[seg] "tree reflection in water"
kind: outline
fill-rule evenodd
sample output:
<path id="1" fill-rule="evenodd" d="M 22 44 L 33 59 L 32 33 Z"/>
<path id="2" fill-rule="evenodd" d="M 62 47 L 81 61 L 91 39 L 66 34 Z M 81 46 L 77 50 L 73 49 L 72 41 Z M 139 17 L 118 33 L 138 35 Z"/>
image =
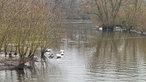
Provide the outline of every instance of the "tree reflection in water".
<path id="1" fill-rule="evenodd" d="M 29 69 L 27 68 L 23 70 L 10 70 L 0 71 L 1 75 L 0 73 L 0 77 L 1 81 L 0 82 L 57 82 L 61 81 L 62 76 L 63 76 L 61 71 L 60 68 L 61 67 L 56 66 L 58 65 L 52 64 L 52 63 L 48 61 L 48 62 L 49 63 L 45 64 L 41 62 L 33 64 L 35 65 L 35 66 Z"/>
<path id="2" fill-rule="evenodd" d="M 145 56 L 146 50 L 146 41 L 145 37 L 144 37 L 137 35 L 125 33 L 100 33 L 99 31 L 97 35 L 96 33 L 96 38 L 92 37 L 89 38 L 93 38 L 90 45 L 89 44 L 88 42 L 85 46 L 85 44 L 78 43 L 74 45 L 75 44 L 65 43 L 65 42 L 61 44 L 60 48 L 65 50 L 65 56 L 60 60 L 49 60 L 47 64 L 39 62 L 36 62 L 34 67 L 33 68 L 35 69 L 24 69 L 23 71 L 9 70 L 4 71 L 0 71 L 0 77 L 1 81 L 0 82 L 17 82 L 15 81 L 22 82 L 95 82 L 99 81 L 104 82 L 110 82 L 129 81 L 127 82 L 136 81 L 145 81 L 146 73 L 146 54 Z M 90 37 L 84 36 L 88 38 Z M 84 40 L 87 42 L 89 41 Z M 77 40 L 72 40 L 75 41 Z"/>
<path id="3" fill-rule="evenodd" d="M 96 43 L 96 51 L 93 56 L 89 59 L 90 64 L 87 65 L 90 65 L 88 69 L 93 75 L 90 76 L 93 77 L 100 77 L 96 79 L 107 81 L 117 81 L 121 80 L 124 81 L 135 81 L 135 80 L 139 81 L 139 76 L 143 79 L 146 75 L 145 74 L 140 76 L 138 75 L 143 72 L 146 72 L 145 65 L 146 67 L 146 54 L 145 56 L 146 50 L 146 40 L 145 36 L 141 36 L 133 34 L 125 33 L 115 33 L 105 32 L 97 35 L 100 35 L 94 39 L 94 46 Z M 104 79 L 100 78 L 103 77 L 104 77 Z M 140 81 L 144 81 L 142 80 L 140 80 Z M 115 78 L 114 80 L 112 79 Z"/>

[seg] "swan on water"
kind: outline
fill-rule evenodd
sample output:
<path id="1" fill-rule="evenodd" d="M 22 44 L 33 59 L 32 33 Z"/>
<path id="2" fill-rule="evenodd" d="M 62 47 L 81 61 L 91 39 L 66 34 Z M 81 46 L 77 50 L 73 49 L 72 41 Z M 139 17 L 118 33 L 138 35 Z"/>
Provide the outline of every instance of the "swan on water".
<path id="1" fill-rule="evenodd" d="M 44 55 L 45 56 L 48 58 L 52 59 L 52 58 L 56 57 L 57 59 L 62 58 L 64 54 L 64 50 L 60 50 L 60 52 L 56 54 L 55 55 L 51 49 L 46 49 Z"/>
<path id="2" fill-rule="evenodd" d="M 44 55 L 48 58 L 53 58 L 54 56 L 53 51 L 50 49 L 46 49 Z"/>
<path id="3" fill-rule="evenodd" d="M 60 54 L 56 54 L 57 58 L 58 59 L 62 57 L 62 55 Z"/>
<path id="4" fill-rule="evenodd" d="M 57 56 L 57 59 L 62 58 L 64 54 L 64 50 L 60 50 L 60 53 L 55 55 Z"/>
<path id="5" fill-rule="evenodd" d="M 60 53 L 63 57 L 64 53 L 64 50 L 60 50 Z"/>

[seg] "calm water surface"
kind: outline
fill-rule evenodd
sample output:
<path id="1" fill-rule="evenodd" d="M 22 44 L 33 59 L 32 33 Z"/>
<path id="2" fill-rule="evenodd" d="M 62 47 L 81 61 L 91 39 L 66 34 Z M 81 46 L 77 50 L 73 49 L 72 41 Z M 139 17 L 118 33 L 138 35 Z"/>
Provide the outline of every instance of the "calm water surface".
<path id="1" fill-rule="evenodd" d="M 31 69 L 26 69 L 23 71 L 10 70 L 6 70 L 0 71 L 0 82 L 145 82 L 146 80 L 146 41 L 145 37 L 137 36 L 138 35 L 129 34 L 123 33 L 125 34 L 117 33 L 105 33 L 97 32 L 96 37 L 93 37 L 94 33 L 93 34 L 94 30 L 89 30 L 88 28 L 84 29 L 82 28 L 85 27 L 90 27 L 87 25 L 77 24 L 79 25 L 73 25 L 74 29 L 70 30 L 70 28 L 64 28 L 65 34 L 69 34 L 66 36 L 62 36 L 63 40 L 59 48 L 53 50 L 57 52 L 60 48 L 65 50 L 65 54 L 63 58 L 61 59 L 52 59 L 48 60 L 48 62 L 47 66 L 43 65 L 39 62 L 38 61 L 35 65 L 35 69 L 29 70 Z M 79 30 L 75 29 L 76 28 L 77 28 L 80 27 Z M 90 38 L 90 40 L 88 39 L 86 38 Z"/>

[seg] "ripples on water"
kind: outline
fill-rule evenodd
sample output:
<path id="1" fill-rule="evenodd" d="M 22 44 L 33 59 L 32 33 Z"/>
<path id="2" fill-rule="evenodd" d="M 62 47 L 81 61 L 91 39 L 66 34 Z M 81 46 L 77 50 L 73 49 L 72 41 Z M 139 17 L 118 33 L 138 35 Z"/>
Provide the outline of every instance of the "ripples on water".
<path id="1" fill-rule="evenodd" d="M 61 44 L 60 48 L 63 48 L 65 51 L 65 56 L 61 59 L 58 60 L 54 59 L 49 60 L 48 67 L 44 66 L 39 63 L 36 63 L 36 65 L 35 69 L 29 70 L 31 69 L 25 69 L 24 71 L 8 70 L 0 71 L 0 82 L 145 82 L 146 80 L 146 51 L 146 39 L 144 38 L 135 39 L 133 36 L 129 36 L 125 38 L 121 37 L 118 40 L 117 37 L 119 38 L 116 34 L 116 39 L 114 39 L 113 40 L 113 35 L 106 34 L 108 35 L 99 34 L 98 40 L 92 42 L 95 44 L 87 48 L 87 45 L 82 44 L 78 44 L 74 45 L 66 41 L 65 42 Z"/>

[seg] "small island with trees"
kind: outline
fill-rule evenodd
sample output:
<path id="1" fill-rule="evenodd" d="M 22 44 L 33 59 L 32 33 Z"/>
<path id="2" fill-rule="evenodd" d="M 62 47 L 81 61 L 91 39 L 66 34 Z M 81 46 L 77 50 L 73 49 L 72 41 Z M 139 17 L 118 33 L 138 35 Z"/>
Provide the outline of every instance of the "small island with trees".
<path id="1" fill-rule="evenodd" d="M 146 10 L 145 12 L 146 5 L 146 1 L 144 0 L 87 0 L 83 1 L 83 0 L 82 1 L 85 6 L 86 12 L 87 13 L 91 15 L 92 15 L 93 22 L 104 31 L 113 31 L 117 29 L 122 29 L 119 31 L 124 31 L 138 33 L 144 35 L 146 35 L 146 23 L 143 21 L 146 21 Z"/>

